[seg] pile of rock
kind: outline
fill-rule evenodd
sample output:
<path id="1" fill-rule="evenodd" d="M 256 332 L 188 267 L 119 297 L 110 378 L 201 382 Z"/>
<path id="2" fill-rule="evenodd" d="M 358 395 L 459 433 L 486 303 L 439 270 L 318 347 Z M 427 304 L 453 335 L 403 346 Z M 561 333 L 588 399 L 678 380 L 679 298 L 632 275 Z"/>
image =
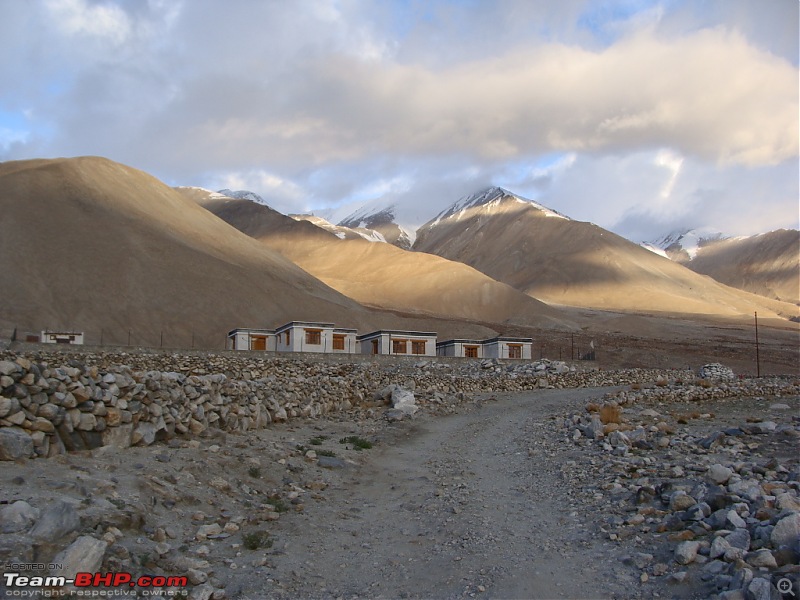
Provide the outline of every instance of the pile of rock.
<path id="1" fill-rule="evenodd" d="M 735 373 L 730 368 L 718 363 L 711 363 L 702 366 L 699 371 L 699 376 L 704 379 L 721 380 L 735 380 Z"/>
<path id="2" fill-rule="evenodd" d="M 754 398 L 786 394 L 795 395 L 800 393 L 800 382 L 797 378 L 781 377 L 772 377 L 768 378 L 752 378 L 729 381 L 718 381 L 715 385 L 708 380 L 674 379 L 655 379 L 645 384 L 636 384 L 630 389 L 607 393 L 603 398 L 607 401 L 612 401 L 622 406 L 628 406 L 641 403 L 676 402 L 687 403 L 694 403 L 707 400 L 716 400 L 728 398 L 749 397 Z"/>
<path id="3" fill-rule="evenodd" d="M 326 362 L 317 357 L 254 357 L 234 354 L 88 353 L 50 351 L 32 355 L 0 353 L 0 459 L 11 460 L 32 456 L 48 457 L 71 451 L 105 446 L 147 445 L 179 435 L 197 436 L 210 429 L 236 433 L 265 427 L 271 422 L 300 417 L 312 418 L 369 404 L 374 392 L 401 381 L 413 402 L 394 401 L 395 415 L 412 415 L 419 406 L 431 406 L 434 412 L 445 412 L 474 393 L 523 391 L 544 388 L 584 387 L 643 382 L 677 374 L 655 370 L 635 369 L 615 372 L 577 371 L 560 361 L 502 363 L 498 361 L 445 361 L 341 362 Z"/>
<path id="4" fill-rule="evenodd" d="M 761 418 L 717 429 L 702 425 L 715 417 L 703 412 L 663 414 L 671 402 L 684 400 L 741 398 L 771 391 L 776 398 L 797 398 L 800 393 L 797 382 L 789 379 L 748 381 L 709 387 L 698 386 L 685 396 L 666 385 L 607 396 L 606 400 L 588 404 L 586 414 L 573 414 L 564 421 L 572 443 L 602 453 L 608 458 L 600 461 L 606 482 L 597 486 L 595 499 L 607 497 L 613 500 L 608 510 L 625 515 L 609 517 L 604 531 L 614 541 L 647 535 L 666 536 L 673 548 L 671 559 L 660 562 L 651 554 L 632 558 L 632 564 L 641 563 L 642 581 L 653 575 L 670 577 L 675 581 L 684 581 L 690 577 L 723 600 L 777 597 L 776 582 L 784 578 L 798 590 L 800 573 L 800 468 L 796 456 L 800 432 L 800 417 L 791 415 L 788 404 L 763 398 L 756 399 L 762 410 L 768 410 L 775 420 Z M 639 408 L 636 403 L 648 401 L 648 408 Z M 793 457 L 786 461 L 774 457 L 780 455 Z M 753 452 L 762 448 L 784 449 Z M 692 427 L 680 427 L 691 422 L 697 423 Z"/>

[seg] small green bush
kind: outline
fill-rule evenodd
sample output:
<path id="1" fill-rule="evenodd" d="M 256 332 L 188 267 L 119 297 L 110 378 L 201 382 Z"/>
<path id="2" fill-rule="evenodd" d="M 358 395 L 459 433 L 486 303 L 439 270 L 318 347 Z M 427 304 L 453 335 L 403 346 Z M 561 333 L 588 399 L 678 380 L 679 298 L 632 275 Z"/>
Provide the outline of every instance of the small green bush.
<path id="1" fill-rule="evenodd" d="M 268 499 L 266 503 L 272 506 L 275 512 L 281 513 L 289 511 L 289 505 L 282 499 L 278 497 Z"/>
<path id="2" fill-rule="evenodd" d="M 263 548 L 267 548 L 271 546 L 273 542 L 268 532 L 263 530 L 256 531 L 243 534 L 243 544 L 246 549 L 251 550 L 257 550 Z"/>
<path id="3" fill-rule="evenodd" d="M 373 444 L 369 441 L 364 439 L 357 436 L 349 436 L 339 440 L 339 444 L 351 444 L 355 450 L 359 451 L 365 449 L 369 449 L 373 447 Z"/>

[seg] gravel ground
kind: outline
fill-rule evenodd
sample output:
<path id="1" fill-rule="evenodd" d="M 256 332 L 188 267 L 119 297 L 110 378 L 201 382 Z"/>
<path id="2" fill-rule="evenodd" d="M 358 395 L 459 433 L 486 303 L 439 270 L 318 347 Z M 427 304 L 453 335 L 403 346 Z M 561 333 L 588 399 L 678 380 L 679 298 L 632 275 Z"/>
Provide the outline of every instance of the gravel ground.
<path id="1" fill-rule="evenodd" d="M 451 416 L 420 413 L 413 419 L 387 424 L 381 407 L 317 420 L 294 420 L 242 435 L 222 434 L 122 450 L 107 447 L 48 459 L 4 464 L 0 476 L 3 504 L 24 500 L 42 511 L 64 499 L 78 507 L 82 529 L 109 542 L 103 570 L 192 575 L 190 598 L 649 598 L 656 597 L 707 598 L 717 591 L 701 578 L 700 565 L 677 565 L 673 559 L 675 542 L 646 519 L 627 521 L 642 510 L 632 499 L 631 464 L 648 458 L 652 463 L 649 482 L 655 485 L 669 479 L 674 487 L 703 476 L 706 462 L 734 458 L 741 462 L 764 463 L 776 457 L 795 470 L 800 455 L 797 436 L 759 435 L 741 449 L 717 448 L 705 453 L 688 444 L 639 450 L 619 457 L 586 437 L 575 438 L 568 424 L 573 414 L 586 414 L 586 404 L 620 388 L 594 388 L 483 395 L 463 402 Z M 623 416 L 636 420 L 643 409 L 656 408 L 676 439 L 687 439 L 733 425 L 769 418 L 785 430 L 800 412 L 800 401 L 794 396 L 777 399 L 790 409 L 773 410 L 775 398 L 709 400 L 691 404 L 665 402 L 624 407 Z M 371 449 L 357 450 L 351 436 L 374 443 Z"/>

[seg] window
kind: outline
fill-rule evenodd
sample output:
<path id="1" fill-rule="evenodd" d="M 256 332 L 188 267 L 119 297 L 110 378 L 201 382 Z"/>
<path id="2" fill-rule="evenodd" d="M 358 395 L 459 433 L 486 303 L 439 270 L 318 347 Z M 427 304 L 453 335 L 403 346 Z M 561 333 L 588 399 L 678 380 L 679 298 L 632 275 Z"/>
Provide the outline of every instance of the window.
<path id="1" fill-rule="evenodd" d="M 287 347 L 290 343 L 290 331 L 287 330 L 284 334 L 285 338 L 285 345 L 287 345 Z"/>
<path id="2" fill-rule="evenodd" d="M 407 340 L 392 340 L 392 352 L 395 354 L 407 354 Z"/>
<path id="3" fill-rule="evenodd" d="M 419 355 L 424 355 L 426 350 L 426 341 L 414 340 L 412 343 L 412 354 Z"/>
<path id="4" fill-rule="evenodd" d="M 373 339 L 375 340 L 372 340 L 372 354 L 377 355 L 379 352 L 379 344 L 377 339 Z"/>
<path id="5" fill-rule="evenodd" d="M 251 350 L 260 351 L 266 351 L 266 343 L 267 339 L 266 336 L 251 336 Z"/>
<path id="6" fill-rule="evenodd" d="M 321 330 L 315 330 L 305 329 L 305 343 L 309 345 L 321 345 Z"/>
<path id="7" fill-rule="evenodd" d="M 478 358 L 478 346 L 465 346 L 464 349 L 464 353 L 465 357 L 470 358 Z"/>
<path id="8" fill-rule="evenodd" d="M 515 359 L 522 359 L 522 346 L 518 344 L 508 344 L 508 358 Z"/>
<path id="9" fill-rule="evenodd" d="M 345 336 L 340 334 L 333 334 L 333 342 L 332 344 L 333 350 L 345 350 Z"/>

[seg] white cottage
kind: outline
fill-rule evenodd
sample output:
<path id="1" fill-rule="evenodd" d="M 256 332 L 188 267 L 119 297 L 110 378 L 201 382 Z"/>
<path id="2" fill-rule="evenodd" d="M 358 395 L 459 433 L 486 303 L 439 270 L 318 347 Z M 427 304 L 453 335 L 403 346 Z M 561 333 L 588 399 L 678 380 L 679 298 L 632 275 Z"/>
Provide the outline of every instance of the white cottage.
<path id="1" fill-rule="evenodd" d="M 238 328 L 228 332 L 227 349 L 236 350 L 263 351 L 270 351 L 274 352 L 276 349 L 276 334 L 274 330 L 266 329 L 252 329 Z"/>
<path id="2" fill-rule="evenodd" d="M 293 321 L 275 329 L 276 341 L 276 351 L 281 352 L 307 352 L 330 353 L 357 353 L 356 329 L 336 328 L 332 323 Z"/>
<path id="3" fill-rule="evenodd" d="M 40 342 L 45 343 L 79 345 L 84 345 L 84 332 L 59 332 L 46 330 L 41 332 Z"/>
<path id="4" fill-rule="evenodd" d="M 474 358 L 484 358 L 483 341 L 460 339 L 454 339 L 436 343 L 436 352 L 438 356 L 451 357 Z"/>
<path id="5" fill-rule="evenodd" d="M 437 334 L 433 332 L 422 332 L 391 330 L 379 330 L 357 337 L 361 354 L 383 355 L 436 356 L 436 340 Z"/>
<path id="6" fill-rule="evenodd" d="M 530 360 L 532 357 L 532 348 L 533 342 L 532 338 L 501 337 L 497 337 L 483 341 L 483 358 L 516 359 Z"/>

